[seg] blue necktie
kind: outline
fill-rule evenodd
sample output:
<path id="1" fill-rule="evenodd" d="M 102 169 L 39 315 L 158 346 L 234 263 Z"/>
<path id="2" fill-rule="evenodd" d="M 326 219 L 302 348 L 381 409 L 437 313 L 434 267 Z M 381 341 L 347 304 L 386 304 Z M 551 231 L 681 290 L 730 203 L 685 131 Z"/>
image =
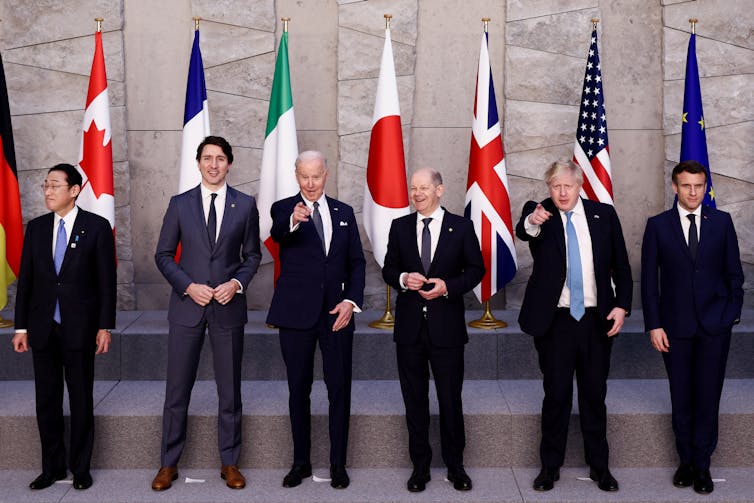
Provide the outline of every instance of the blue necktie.
<path id="1" fill-rule="evenodd" d="M 578 321 L 582 318 L 585 313 L 582 268 L 579 245 L 575 228 L 571 220 L 573 211 L 566 212 L 567 220 L 566 228 L 568 255 L 568 269 L 567 282 L 570 292 L 570 313 L 573 318 Z"/>
<path id="2" fill-rule="evenodd" d="M 54 264 L 56 272 L 59 274 L 65 254 L 67 246 L 67 235 L 65 227 L 64 220 L 61 219 L 59 223 L 54 254 Z M 56 301 L 55 309 L 53 318 L 59 325 L 61 322 L 59 301 Z"/>
<path id="3" fill-rule="evenodd" d="M 323 251 L 327 254 L 325 238 L 322 218 L 319 209 L 319 203 L 314 201 L 313 205 L 312 220 L 315 227 L 317 233 L 322 243 Z"/>

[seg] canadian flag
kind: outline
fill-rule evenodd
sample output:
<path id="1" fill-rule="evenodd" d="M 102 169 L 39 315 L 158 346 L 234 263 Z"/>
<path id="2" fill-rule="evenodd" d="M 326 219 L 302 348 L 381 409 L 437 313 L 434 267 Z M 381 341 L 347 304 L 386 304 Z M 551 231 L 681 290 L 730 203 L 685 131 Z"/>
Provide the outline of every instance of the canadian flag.
<path id="1" fill-rule="evenodd" d="M 101 31 L 95 33 L 95 49 L 86 101 L 86 106 L 82 126 L 83 133 L 78 167 L 83 179 L 82 190 L 76 202 L 80 207 L 106 218 L 115 232 L 114 190 L 110 115 L 109 110 L 109 100 Z"/>

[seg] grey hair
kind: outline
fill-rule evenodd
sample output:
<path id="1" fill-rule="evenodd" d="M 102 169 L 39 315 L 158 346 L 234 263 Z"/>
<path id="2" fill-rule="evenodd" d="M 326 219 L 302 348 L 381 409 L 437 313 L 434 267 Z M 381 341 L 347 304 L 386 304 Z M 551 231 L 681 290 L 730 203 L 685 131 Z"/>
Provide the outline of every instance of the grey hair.
<path id="1" fill-rule="evenodd" d="M 552 180 L 552 179 L 565 173 L 573 174 L 579 186 L 583 184 L 583 174 L 581 168 L 569 159 L 561 159 L 554 162 L 550 165 L 545 173 L 544 178 L 545 183 L 549 186 Z"/>
<path id="2" fill-rule="evenodd" d="M 314 150 L 308 150 L 306 151 L 300 152 L 295 161 L 295 167 L 298 168 L 301 163 L 317 160 L 321 161 L 323 166 L 324 170 L 328 170 L 327 164 L 327 160 L 325 156 L 322 152 Z"/>

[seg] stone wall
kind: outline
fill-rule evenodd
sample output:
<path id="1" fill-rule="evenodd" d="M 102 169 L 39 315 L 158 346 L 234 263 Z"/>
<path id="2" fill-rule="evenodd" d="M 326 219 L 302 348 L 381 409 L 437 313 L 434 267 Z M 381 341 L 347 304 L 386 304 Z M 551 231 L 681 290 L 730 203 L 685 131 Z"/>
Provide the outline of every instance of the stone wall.
<path id="1" fill-rule="evenodd" d="M 547 196 L 541 176 L 548 162 L 572 152 L 592 16 L 600 18 L 599 34 L 616 203 L 623 224 L 635 281 L 639 278 L 641 236 L 646 219 L 672 202 L 667 174 L 678 155 L 688 17 L 699 17 L 697 46 L 712 171 L 720 208 L 732 213 L 737 226 L 750 291 L 754 276 L 754 177 L 751 173 L 753 125 L 754 15 L 744 2 L 649 0 L 310 0 L 73 0 L 64 3 L 41 0 L 25 2 L 22 10 L 11 0 L 0 0 L 0 44 L 9 88 L 25 222 L 45 211 L 39 186 L 47 168 L 58 161 L 77 161 L 85 96 L 93 49 L 94 16 L 104 17 L 104 45 L 109 82 L 115 170 L 119 267 L 119 308 L 165 309 L 170 289 L 154 265 L 153 255 L 163 212 L 170 196 L 177 191 L 183 108 L 194 15 L 201 16 L 201 43 L 206 75 L 212 131 L 231 140 L 237 158 L 229 177 L 230 184 L 256 195 L 276 49 L 281 33 L 280 16 L 291 16 L 289 51 L 300 150 L 320 149 L 331 159 L 327 192 L 351 204 L 360 214 L 375 91 L 384 36 L 384 13 L 393 14 L 392 35 L 408 171 L 424 165 L 439 168 L 446 178 L 445 206 L 453 212 L 463 212 L 476 69 L 483 17 L 490 17 L 489 44 L 494 83 L 503 126 L 513 219 L 518 220 L 523 202 Z M 527 247 L 517 243 L 520 271 L 504 293 L 492 299 L 495 307 L 519 307 L 532 262 Z M 249 308 L 265 310 L 271 297 L 272 265 L 267 254 L 251 288 Z M 368 263 L 367 307 L 383 307 L 384 284 L 362 231 Z M 747 305 L 754 306 L 754 296 L 747 292 Z"/>

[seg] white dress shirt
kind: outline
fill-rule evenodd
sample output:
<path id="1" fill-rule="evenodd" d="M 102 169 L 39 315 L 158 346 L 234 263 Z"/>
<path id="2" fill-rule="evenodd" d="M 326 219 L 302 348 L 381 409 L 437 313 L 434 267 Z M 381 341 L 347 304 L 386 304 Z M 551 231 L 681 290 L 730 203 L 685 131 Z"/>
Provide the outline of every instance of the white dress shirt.
<path id="1" fill-rule="evenodd" d="M 54 215 L 54 221 L 52 237 L 52 255 L 54 260 L 55 249 L 57 243 L 57 239 L 61 218 L 64 222 L 64 226 L 66 231 L 67 242 L 66 245 L 70 244 L 74 223 L 79 211 L 78 206 L 75 205 L 64 217 L 60 217 L 56 212 Z"/>
<path id="2" fill-rule="evenodd" d="M 417 212 L 416 232 L 417 248 L 421 254 L 424 224 L 423 219 L 428 218 L 432 218 L 432 221 L 428 224 L 430 232 L 431 244 L 431 248 L 430 261 L 433 260 L 442 227 L 442 223 L 445 211 L 440 205 L 429 217 L 427 217 Z M 399 277 L 399 282 L 402 288 L 406 291 L 407 287 L 405 282 L 408 272 L 403 272 Z"/>
<path id="3" fill-rule="evenodd" d="M 702 221 L 701 216 L 701 205 L 698 206 L 694 211 L 690 212 L 683 208 L 679 205 L 677 205 L 679 215 L 682 229 L 686 243 L 688 246 L 689 232 L 691 223 L 688 217 L 689 214 L 695 214 L 695 221 L 697 228 L 697 242 L 699 241 Z"/>
<path id="4" fill-rule="evenodd" d="M 326 255 L 329 251 L 332 236 L 332 221 L 325 194 L 323 193 L 317 201 L 319 204 L 319 212 L 322 220 L 325 243 Z M 314 202 L 310 201 L 301 193 L 301 196 L 308 209 L 313 213 L 314 209 Z M 298 222 L 297 224 L 290 227 L 290 231 L 293 232 L 297 230 L 299 226 Z M 292 215 L 291 217 L 291 224 L 292 224 Z M 312 218 L 310 214 L 310 219 Z"/>
<path id="5" fill-rule="evenodd" d="M 202 184 L 200 186 L 201 190 L 202 202 L 204 212 L 205 224 L 206 226 L 208 220 L 211 201 L 211 194 L 216 192 L 217 196 L 215 199 L 216 221 L 216 230 L 215 243 L 219 235 L 224 214 L 225 204 L 227 192 L 227 182 L 221 188 L 214 192 L 209 189 Z"/>

